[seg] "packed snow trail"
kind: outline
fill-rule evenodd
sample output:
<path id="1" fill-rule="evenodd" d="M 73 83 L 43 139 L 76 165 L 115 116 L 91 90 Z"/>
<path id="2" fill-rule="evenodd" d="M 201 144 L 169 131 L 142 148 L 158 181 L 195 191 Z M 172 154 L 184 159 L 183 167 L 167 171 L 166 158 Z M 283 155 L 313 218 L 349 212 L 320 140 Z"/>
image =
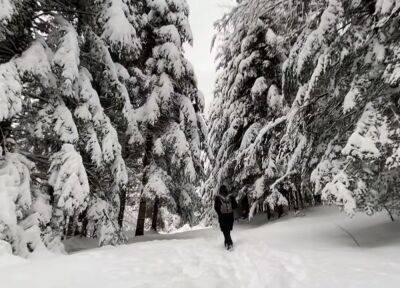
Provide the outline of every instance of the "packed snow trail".
<path id="1" fill-rule="evenodd" d="M 266 223 L 261 219 L 251 223 L 238 225 L 233 234 L 236 247 L 232 252 L 224 251 L 222 243 L 222 236 L 217 230 L 211 229 L 201 230 L 171 235 L 153 235 L 137 238 L 133 241 L 144 241 L 118 247 L 106 247 L 78 252 L 68 256 L 48 256 L 38 255 L 36 259 L 23 260 L 13 257 L 6 263 L 0 259 L 0 271 L 1 287 L 10 288 L 92 288 L 177 287 L 187 288 L 198 287 L 289 288 L 293 287 L 310 288 L 356 287 L 365 288 L 374 287 L 397 288 L 400 280 L 400 224 L 391 222 L 383 215 L 371 218 L 361 215 L 351 220 L 334 209 L 322 207 L 306 211 L 304 217 L 288 217 L 274 222 Z M 350 232 L 360 244 L 359 248 L 354 242 L 338 225 Z M 157 238 L 162 240 L 149 241 Z"/>
<path id="2" fill-rule="evenodd" d="M 76 254 L 67 257 L 39 260 L 3 269 L 0 273 L 2 283 L 6 283 L 6 287 L 52 288 L 71 287 L 97 288 L 160 287 L 255 287 L 294 287 L 295 281 L 300 280 L 298 273 L 302 269 L 300 259 L 289 254 L 270 249 L 262 242 L 249 244 L 240 242 L 234 252 L 225 251 L 220 243 L 219 239 L 214 239 L 210 239 L 157 241 L 141 243 L 114 248 L 109 247 Z"/>

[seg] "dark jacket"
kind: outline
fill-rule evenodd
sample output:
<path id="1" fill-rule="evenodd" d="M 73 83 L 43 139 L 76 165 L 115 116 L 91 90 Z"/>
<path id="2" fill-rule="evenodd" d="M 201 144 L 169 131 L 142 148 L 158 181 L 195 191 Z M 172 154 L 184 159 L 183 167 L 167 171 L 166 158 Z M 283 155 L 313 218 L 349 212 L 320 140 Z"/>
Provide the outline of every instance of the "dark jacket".
<path id="1" fill-rule="evenodd" d="M 238 204 L 237 204 L 236 200 L 232 194 L 229 194 L 229 195 L 225 197 L 221 195 L 217 195 L 215 198 L 214 205 L 215 210 L 218 216 L 219 224 L 220 222 L 220 227 L 222 231 L 230 231 L 233 229 L 234 217 L 234 212 L 225 214 L 224 215 L 221 211 L 221 205 L 222 197 L 227 198 L 229 198 L 229 201 L 231 201 L 232 207 L 233 210 L 237 208 Z"/>

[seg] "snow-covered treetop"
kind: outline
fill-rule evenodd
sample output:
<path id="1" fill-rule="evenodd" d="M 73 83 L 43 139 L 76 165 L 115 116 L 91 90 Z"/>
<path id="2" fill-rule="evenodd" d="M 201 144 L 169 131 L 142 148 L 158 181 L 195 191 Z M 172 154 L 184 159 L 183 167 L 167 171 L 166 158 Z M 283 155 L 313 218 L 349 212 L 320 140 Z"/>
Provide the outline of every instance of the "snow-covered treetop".
<path id="1" fill-rule="evenodd" d="M 101 11 L 99 20 L 102 25 L 102 29 L 103 29 L 101 37 L 110 45 L 112 50 L 120 54 L 131 55 L 134 59 L 139 55 L 141 48 L 141 41 L 137 32 L 138 22 L 137 15 L 131 12 L 127 4 L 127 0 L 96 0 L 96 4 L 101 5 Z M 131 4 L 130 8 L 132 8 Z"/>
<path id="2" fill-rule="evenodd" d="M 173 106 L 175 102 L 181 103 L 180 98 L 196 90 L 193 68 L 185 58 L 183 52 L 182 44 L 187 41 L 192 42 L 192 37 L 188 20 L 189 10 L 188 6 L 185 0 L 147 0 L 147 4 L 150 10 L 147 16 L 147 21 L 154 33 L 155 43 L 151 57 L 146 62 L 147 71 L 151 85 L 151 91 L 143 105 L 136 109 L 130 115 L 130 122 L 138 124 L 132 125 L 131 134 L 137 136 L 132 138 L 132 142 L 143 143 L 143 138 L 140 130 L 139 125 L 144 124 L 155 125 L 163 113 L 168 114 Z M 186 113 L 193 110 L 185 108 Z M 196 117 L 192 115 L 192 120 Z"/>
<path id="3" fill-rule="evenodd" d="M 153 50 L 153 58 L 148 60 L 147 65 L 151 71 L 159 75 L 165 73 L 169 74 L 176 80 L 180 80 L 183 76 L 194 79 L 194 74 L 193 69 L 189 62 L 184 58 L 182 44 L 186 42 L 192 43 L 192 32 L 188 20 L 189 10 L 185 0 L 147 0 L 150 10 L 148 17 L 149 24 L 153 27 L 155 36 L 156 45 Z"/>
<path id="4" fill-rule="evenodd" d="M 167 20 L 166 28 L 158 28 L 162 30 L 158 32 L 168 36 L 165 37 L 173 37 L 173 35 L 175 28 L 171 30 L 171 25 L 175 25 L 179 32 L 182 43 L 187 41 L 192 44 L 193 39 L 192 32 L 189 23 L 188 19 L 189 11 L 189 6 L 185 0 L 147 0 L 147 3 L 151 10 L 148 16 L 148 21 L 159 24 L 157 26 Z"/>

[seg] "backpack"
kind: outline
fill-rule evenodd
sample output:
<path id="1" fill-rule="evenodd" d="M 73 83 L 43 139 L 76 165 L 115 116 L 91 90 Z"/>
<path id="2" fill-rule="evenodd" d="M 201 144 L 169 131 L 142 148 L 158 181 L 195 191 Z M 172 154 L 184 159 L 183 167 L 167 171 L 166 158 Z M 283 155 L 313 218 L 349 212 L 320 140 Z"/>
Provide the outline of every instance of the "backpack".
<path id="1" fill-rule="evenodd" d="M 232 201 L 231 200 L 230 196 L 224 197 L 220 196 L 221 204 L 221 213 L 224 214 L 228 214 L 233 213 Z"/>

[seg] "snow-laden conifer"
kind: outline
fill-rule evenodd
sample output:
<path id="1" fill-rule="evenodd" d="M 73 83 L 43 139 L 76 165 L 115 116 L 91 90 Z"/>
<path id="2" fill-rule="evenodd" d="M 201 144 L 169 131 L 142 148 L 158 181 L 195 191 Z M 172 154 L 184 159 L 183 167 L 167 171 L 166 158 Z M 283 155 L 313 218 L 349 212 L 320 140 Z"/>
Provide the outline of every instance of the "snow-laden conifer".
<path id="1" fill-rule="evenodd" d="M 149 92 L 142 104 L 134 110 L 133 117 L 137 125 L 134 131 L 143 137 L 133 137 L 132 142 L 136 145 L 141 144 L 146 158 L 142 198 L 150 203 L 154 203 L 155 209 L 152 217 L 156 227 L 160 226 L 166 230 L 181 226 L 186 223 L 194 224 L 198 219 L 195 213 L 200 204 L 200 199 L 195 192 L 195 188 L 202 176 L 201 151 L 204 147 L 204 137 L 201 128 L 202 113 L 204 106 L 201 94 L 197 91 L 193 68 L 184 56 L 182 46 L 185 42 L 192 43 L 192 35 L 188 20 L 189 8 L 186 1 L 155 1 L 151 0 L 146 2 L 148 9 L 147 20 L 153 39 L 148 43 L 154 43 L 150 57 L 146 62 L 146 74 L 148 78 Z"/>

